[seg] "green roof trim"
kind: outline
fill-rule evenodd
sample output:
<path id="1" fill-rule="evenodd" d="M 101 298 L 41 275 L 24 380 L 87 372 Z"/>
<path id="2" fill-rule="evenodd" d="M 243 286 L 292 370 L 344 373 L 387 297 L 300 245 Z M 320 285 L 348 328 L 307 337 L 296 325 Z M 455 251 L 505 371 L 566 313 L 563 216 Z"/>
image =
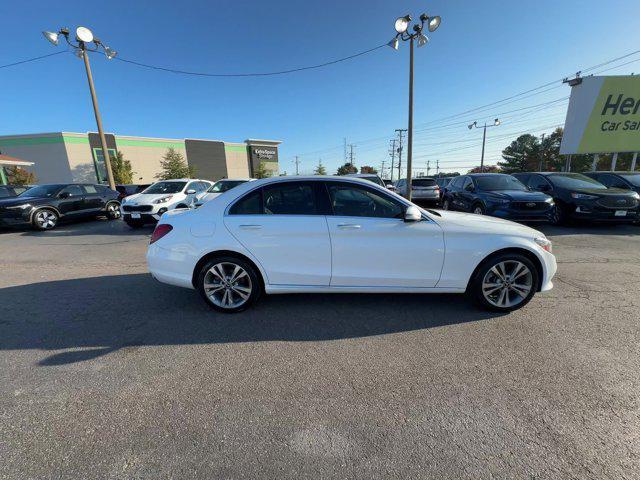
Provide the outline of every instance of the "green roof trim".
<path id="1" fill-rule="evenodd" d="M 116 146 L 134 146 L 143 147 L 164 148 L 185 149 L 185 145 L 184 141 L 174 142 L 176 141 L 162 141 L 147 139 L 143 140 L 131 139 L 126 139 L 116 137 Z"/>
<path id="2" fill-rule="evenodd" d="M 245 145 L 226 145 L 226 143 L 224 147 L 225 151 L 234 152 L 247 152 L 247 146 Z"/>

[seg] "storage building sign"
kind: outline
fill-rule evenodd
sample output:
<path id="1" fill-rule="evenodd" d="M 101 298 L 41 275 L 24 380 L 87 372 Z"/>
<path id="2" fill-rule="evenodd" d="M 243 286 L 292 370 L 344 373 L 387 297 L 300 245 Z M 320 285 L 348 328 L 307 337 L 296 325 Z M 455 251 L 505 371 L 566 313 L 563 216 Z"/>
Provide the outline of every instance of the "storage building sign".
<path id="1" fill-rule="evenodd" d="M 632 152 L 640 151 L 640 76 L 615 76 L 603 77 L 584 77 L 581 83 L 572 88 L 560 153 L 565 154 Z"/>

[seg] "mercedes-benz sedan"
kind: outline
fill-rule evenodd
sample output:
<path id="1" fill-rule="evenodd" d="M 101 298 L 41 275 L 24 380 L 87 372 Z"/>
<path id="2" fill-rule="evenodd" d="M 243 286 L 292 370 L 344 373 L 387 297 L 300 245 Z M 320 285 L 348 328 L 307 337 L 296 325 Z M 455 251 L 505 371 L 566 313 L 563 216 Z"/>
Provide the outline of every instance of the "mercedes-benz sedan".
<path id="1" fill-rule="evenodd" d="M 441 293 L 467 293 L 483 307 L 500 311 L 510 311 L 524 306 L 536 292 L 550 290 L 556 266 L 550 242 L 540 231 L 505 220 L 472 214 L 423 210 L 398 195 L 370 182 L 346 177 L 278 177 L 242 184 L 196 210 L 170 211 L 163 215 L 152 236 L 147 255 L 148 266 L 153 276 L 161 282 L 197 290 L 210 306 L 222 312 L 237 312 L 250 306 L 263 294 L 316 292 Z"/>

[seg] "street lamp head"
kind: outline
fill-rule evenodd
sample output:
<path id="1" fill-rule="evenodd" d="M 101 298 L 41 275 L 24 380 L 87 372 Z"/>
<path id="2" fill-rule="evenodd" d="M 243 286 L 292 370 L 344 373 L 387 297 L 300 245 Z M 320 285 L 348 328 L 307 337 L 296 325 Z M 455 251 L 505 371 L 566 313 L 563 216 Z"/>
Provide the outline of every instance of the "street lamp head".
<path id="1" fill-rule="evenodd" d="M 398 50 L 399 45 L 399 41 L 398 38 L 394 38 L 386 44 L 388 45 L 388 46 L 396 50 Z"/>
<path id="2" fill-rule="evenodd" d="M 403 17 L 399 17 L 395 22 L 395 29 L 397 32 L 401 34 L 406 32 L 408 28 L 411 19 L 410 15 L 407 15 Z"/>
<path id="3" fill-rule="evenodd" d="M 83 42 L 88 43 L 92 42 L 94 39 L 93 33 L 88 28 L 84 27 L 78 27 L 76 30 L 76 39 Z"/>
<path id="4" fill-rule="evenodd" d="M 105 47 L 104 50 L 106 57 L 110 60 L 114 58 L 117 54 L 117 52 L 109 47 Z"/>
<path id="5" fill-rule="evenodd" d="M 78 58 L 83 59 L 84 51 L 82 49 L 78 48 L 76 48 L 74 53 Z"/>
<path id="6" fill-rule="evenodd" d="M 477 123 L 475 120 L 473 123 L 468 125 L 468 127 L 470 130 L 477 125 Z"/>
<path id="7" fill-rule="evenodd" d="M 432 17 L 428 17 L 428 24 L 427 22 L 429 32 L 434 32 L 440 25 L 441 21 L 441 17 L 439 16 L 436 16 Z"/>
<path id="8" fill-rule="evenodd" d="M 42 33 L 45 38 L 52 44 L 57 46 L 59 43 L 58 37 L 58 33 L 51 32 L 47 31 L 43 31 Z"/>
<path id="9" fill-rule="evenodd" d="M 496 126 L 500 125 L 501 122 L 500 121 L 497 117 L 494 121 L 494 125 Z"/>
<path id="10" fill-rule="evenodd" d="M 421 32 L 418 37 L 418 47 L 421 47 L 425 45 L 429 42 L 429 38 L 423 34 Z"/>

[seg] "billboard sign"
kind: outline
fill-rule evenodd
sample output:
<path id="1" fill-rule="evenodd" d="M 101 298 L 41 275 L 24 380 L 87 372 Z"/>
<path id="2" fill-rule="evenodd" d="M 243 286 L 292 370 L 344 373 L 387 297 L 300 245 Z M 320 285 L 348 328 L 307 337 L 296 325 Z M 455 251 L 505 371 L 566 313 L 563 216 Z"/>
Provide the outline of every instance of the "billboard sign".
<path id="1" fill-rule="evenodd" d="M 572 88 L 560 152 L 562 154 L 609 153 L 622 152 L 640 152 L 640 76 L 595 76 L 583 78 L 581 83 Z"/>

